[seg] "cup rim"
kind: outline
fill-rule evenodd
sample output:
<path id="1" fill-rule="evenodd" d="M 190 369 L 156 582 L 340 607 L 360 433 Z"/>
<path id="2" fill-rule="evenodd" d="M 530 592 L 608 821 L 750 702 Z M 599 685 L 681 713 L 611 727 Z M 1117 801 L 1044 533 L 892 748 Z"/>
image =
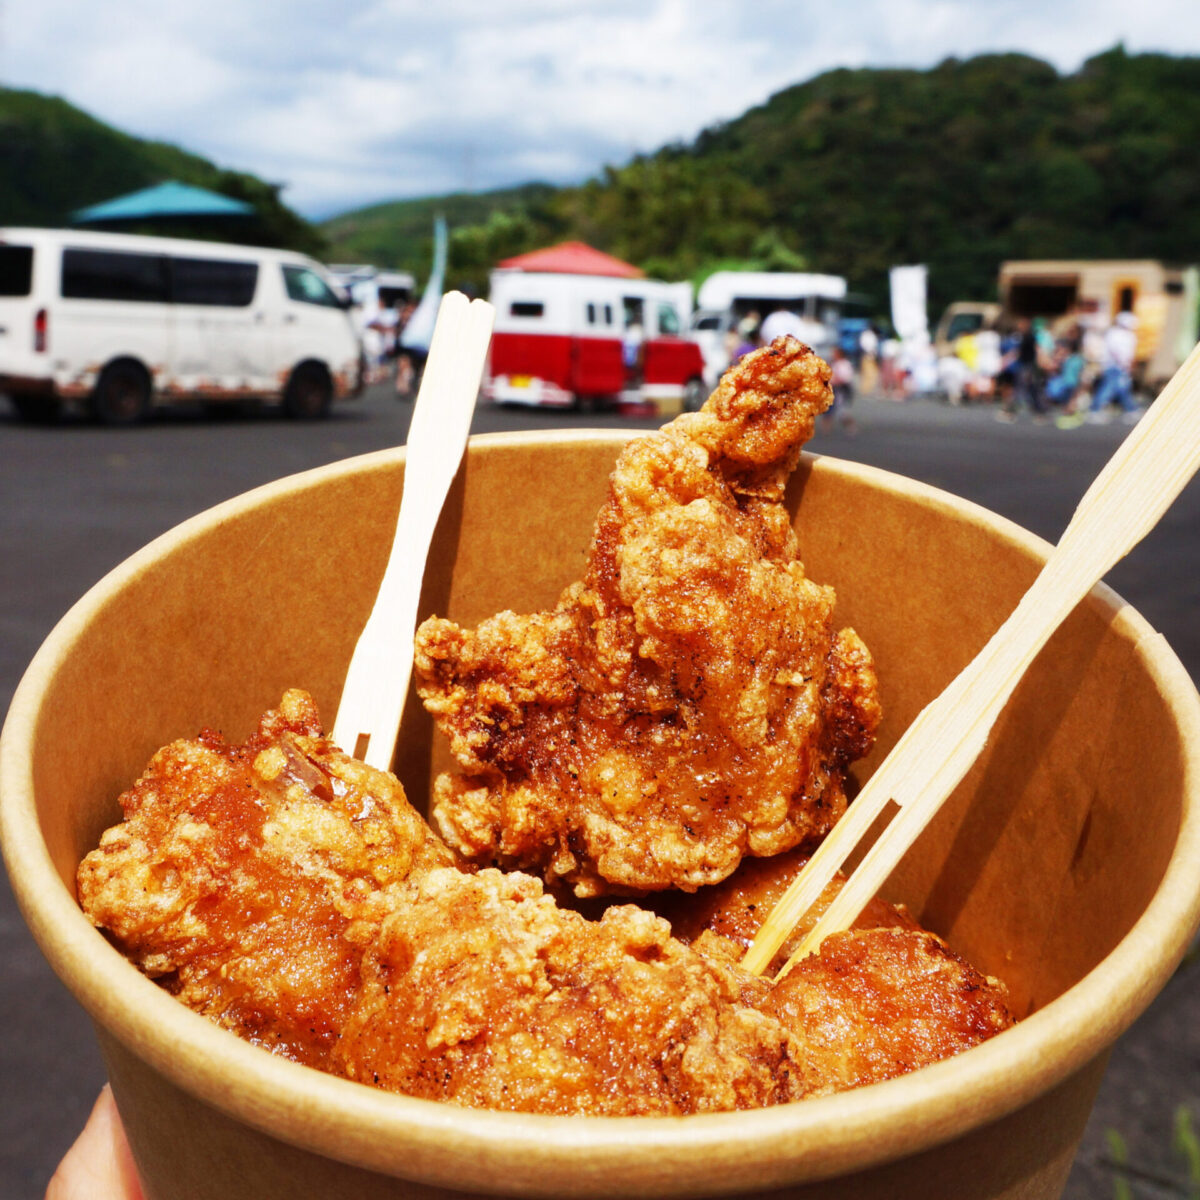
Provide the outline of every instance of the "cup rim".
<path id="1" fill-rule="evenodd" d="M 1134 645 L 1177 719 L 1184 762 L 1184 805 L 1173 852 L 1152 901 L 1118 945 L 1077 984 L 997 1038 L 911 1074 L 870 1087 L 772 1108 L 679 1117 L 564 1117 L 485 1111 L 389 1093 L 298 1065 L 252 1046 L 181 1005 L 126 961 L 90 923 L 57 874 L 40 831 L 33 790 L 33 741 L 47 686 L 101 604 L 170 550 L 239 513 L 328 480 L 405 461 L 403 447 L 362 455 L 276 480 L 206 510 L 157 538 L 109 572 L 74 605 L 45 639 L 17 688 L 0 739 L 0 840 L 13 890 L 30 929 L 52 967 L 96 1023 L 172 1083 L 238 1121 L 292 1145 L 353 1165 L 435 1186 L 533 1196 L 552 1194 L 544 1173 L 551 1164 L 573 1169 L 579 1196 L 633 1195 L 652 1181 L 658 1195 L 710 1194 L 819 1179 L 917 1153 L 1013 1111 L 1085 1067 L 1127 1028 L 1166 982 L 1200 922 L 1200 887 L 1193 866 L 1200 857 L 1200 695 L 1163 637 L 1106 585 L 1092 593 Z M 1044 559 L 1049 543 L 981 506 L 876 467 L 805 453 L 812 470 L 840 475 L 980 521 L 1002 539 Z M 480 435 L 471 439 L 473 451 L 533 442 L 611 442 L 615 452 L 634 434 L 621 429 Z"/>

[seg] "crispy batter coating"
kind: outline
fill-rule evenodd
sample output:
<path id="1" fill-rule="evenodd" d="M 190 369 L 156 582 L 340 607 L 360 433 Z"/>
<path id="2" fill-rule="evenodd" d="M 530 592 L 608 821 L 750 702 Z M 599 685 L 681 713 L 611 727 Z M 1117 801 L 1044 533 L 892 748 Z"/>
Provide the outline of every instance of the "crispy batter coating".
<path id="1" fill-rule="evenodd" d="M 349 758 L 322 736 L 317 711 L 307 694 L 290 690 L 244 745 L 232 746 L 211 730 L 159 750 L 138 782 L 119 799 L 126 819 L 106 832 L 78 869 L 78 892 L 85 911 L 139 967 L 194 1009 L 271 1051 L 313 1065 L 323 1066 L 358 989 L 362 946 L 371 940 L 385 912 L 381 889 L 417 868 L 450 863 L 453 857 L 408 804 L 398 780 Z"/>
<path id="2" fill-rule="evenodd" d="M 833 629 L 834 592 L 806 578 L 783 499 L 786 481 L 830 396 L 828 367 L 799 341 L 780 339 L 730 370 L 700 413 L 686 415 L 625 449 L 612 476 L 609 497 L 598 518 L 583 580 L 565 590 L 555 610 L 524 616 L 502 612 L 470 632 L 444 619 L 430 619 L 419 629 L 416 660 L 418 691 L 448 737 L 462 772 L 438 779 L 432 818 L 447 842 L 473 862 L 526 869 L 572 884 L 578 896 L 701 887 L 729 876 L 744 855 L 774 855 L 827 832 L 844 809 L 843 770 L 870 746 L 880 717 L 873 663 L 854 631 Z"/>
<path id="3" fill-rule="evenodd" d="M 1010 1024 L 1001 988 L 953 956 L 933 935 L 907 928 L 835 936 L 778 986 L 739 969 L 741 945 L 706 928 L 691 947 L 673 936 L 666 920 L 630 905 L 613 906 L 596 922 L 558 906 L 534 877 L 491 870 L 467 875 L 407 803 L 398 780 L 346 757 L 321 735 L 316 709 L 304 692 L 290 692 L 243 746 L 230 746 L 215 732 L 165 747 L 121 800 L 125 815 L 79 867 L 82 907 L 134 962 L 192 1008 L 257 1045 L 316 1067 L 407 1094 L 474 1106 L 545 1113 L 680 1114 L 771 1105 L 890 1077 L 968 1047 Z M 731 886 L 737 896 L 757 894 L 747 885 Z"/>
<path id="4" fill-rule="evenodd" d="M 781 981 L 774 984 L 760 1009 L 778 1018 L 802 1043 L 803 1084 L 808 1095 L 828 1094 L 891 1079 L 946 1058 L 986 1040 L 1014 1024 L 1003 984 L 976 971 L 934 934 L 921 930 L 879 927 L 834 933 L 823 941 L 819 953 L 803 960 Z"/>
<path id="5" fill-rule="evenodd" d="M 448 869 L 415 876 L 394 892 L 395 908 L 365 958 L 363 988 L 334 1056 L 345 1075 L 406 1094 L 477 1107 L 557 1114 L 666 1115 L 757 1107 L 800 1098 L 795 1059 L 798 1047 L 778 1021 L 742 1003 L 737 973 L 672 939 L 666 922 L 630 905 L 610 908 L 597 923 L 560 908 L 531 876 L 486 869 L 473 877 Z"/>
<path id="6" fill-rule="evenodd" d="M 707 931 L 734 942 L 744 954 L 767 916 L 808 861 L 808 852 L 798 849 L 767 859 L 746 859 L 730 877 L 719 884 L 702 889 L 691 895 L 667 892 L 650 898 L 642 903 L 669 921 L 674 935 L 689 945 Z M 840 871 L 796 926 L 765 971 L 768 976 L 773 976 L 820 919 L 846 880 Z M 875 896 L 853 922 L 852 928 L 897 927 L 917 930 L 919 926 L 904 905 L 894 905 Z"/>
<path id="7" fill-rule="evenodd" d="M 978 971 L 936 935 L 921 928 L 906 907 L 874 897 L 848 931 L 825 937 L 817 954 L 802 960 L 779 982 L 768 982 L 828 907 L 846 881 L 840 872 L 805 916 L 760 979 L 740 973 L 743 1001 L 777 1018 L 801 1044 L 796 1066 L 806 1095 L 827 1094 L 894 1078 L 970 1048 L 1014 1024 L 1003 983 Z M 656 911 L 670 921 L 673 935 L 714 960 L 737 964 L 759 928 L 808 858 L 795 850 L 771 860 L 747 860 L 727 881 L 691 896 L 654 897 Z"/>

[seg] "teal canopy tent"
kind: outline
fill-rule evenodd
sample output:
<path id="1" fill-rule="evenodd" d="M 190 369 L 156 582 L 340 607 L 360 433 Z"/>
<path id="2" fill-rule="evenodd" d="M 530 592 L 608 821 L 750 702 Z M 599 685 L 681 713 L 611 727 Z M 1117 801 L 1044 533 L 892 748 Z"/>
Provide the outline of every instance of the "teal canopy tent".
<path id="1" fill-rule="evenodd" d="M 252 205 L 215 192 L 174 181 L 166 182 L 81 209 L 72 214 L 72 223 L 77 225 L 143 221 L 177 217 L 189 218 L 238 217 L 253 215 L 255 210 Z"/>
<path id="2" fill-rule="evenodd" d="M 89 229 L 252 244 L 271 241 L 265 234 L 261 217 L 253 204 L 218 193 L 176 181 L 169 181 L 77 210 L 70 217 L 70 225 Z"/>

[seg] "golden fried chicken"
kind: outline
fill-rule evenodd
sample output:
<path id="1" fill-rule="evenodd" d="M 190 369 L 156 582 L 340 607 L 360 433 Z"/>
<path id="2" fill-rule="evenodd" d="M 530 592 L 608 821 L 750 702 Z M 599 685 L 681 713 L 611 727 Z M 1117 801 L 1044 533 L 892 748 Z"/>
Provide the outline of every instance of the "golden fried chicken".
<path id="1" fill-rule="evenodd" d="M 807 580 L 783 498 L 786 481 L 830 396 L 827 365 L 794 339 L 780 339 L 731 368 L 700 413 L 684 415 L 623 451 L 596 525 L 583 580 L 565 590 L 555 609 L 522 617 L 505 611 L 469 631 L 441 618 L 428 620 L 417 633 L 416 677 L 419 693 L 450 741 L 461 772 L 438 779 L 432 819 L 453 849 L 475 863 L 526 869 L 572 885 L 579 896 L 694 888 L 726 878 L 745 855 L 774 855 L 827 832 L 845 807 L 845 766 L 871 745 L 880 715 L 871 656 L 852 630 L 833 630 L 834 590 Z"/>
<path id="2" fill-rule="evenodd" d="M 750 945 L 763 922 L 810 858 L 806 851 L 797 849 L 772 858 L 746 859 L 728 879 L 690 895 L 670 892 L 654 895 L 641 903 L 669 921 L 673 935 L 689 945 L 707 931 L 734 942 L 743 953 Z M 840 871 L 795 926 L 765 972 L 773 976 L 822 916 L 846 880 Z M 860 929 L 891 926 L 913 930 L 920 928 L 904 905 L 893 905 L 875 896 L 868 903 L 850 927 Z"/>
<path id="3" fill-rule="evenodd" d="M 347 1076 L 406 1094 L 476 1107 L 558 1114 L 663 1115 L 748 1108 L 798 1099 L 797 1043 L 777 1020 L 741 1002 L 739 973 L 671 939 L 666 922 L 630 905 L 611 907 L 597 923 L 560 908 L 533 877 L 487 869 L 472 877 L 452 869 L 421 873 L 391 892 L 396 906 L 365 957 L 362 990 L 334 1054 L 334 1065 Z"/>
<path id="4" fill-rule="evenodd" d="M 931 932 L 908 929 L 879 927 L 838 932 L 825 938 L 818 953 L 800 961 L 782 980 L 774 984 L 758 1007 L 779 1019 L 802 1044 L 803 1086 L 807 1095 L 823 1095 L 888 1080 L 952 1056 L 993 1036 L 1014 1024 L 1003 984 L 980 973 Z"/>
<path id="5" fill-rule="evenodd" d="M 244 745 L 232 746 L 211 730 L 159 750 L 138 782 L 120 798 L 126 819 L 106 832 L 78 869 L 78 890 L 83 909 L 141 969 L 194 1009 L 257 1044 L 310 1065 L 324 1065 L 359 988 L 361 950 L 379 928 L 383 889 L 415 870 L 450 863 L 453 857 L 408 804 L 398 780 L 349 758 L 322 736 L 316 707 L 305 693 L 291 690 Z"/>
<path id="6" fill-rule="evenodd" d="M 727 880 L 692 896 L 651 897 L 654 909 L 670 922 L 674 936 L 710 959 L 728 964 L 742 983 L 741 1000 L 777 1018 L 800 1044 L 795 1067 L 806 1096 L 826 1094 L 894 1078 L 970 1048 L 1014 1024 L 1003 983 L 978 971 L 936 935 L 920 927 L 906 908 L 874 897 L 847 931 L 825 937 L 817 954 L 804 958 L 780 981 L 750 976 L 736 967 L 765 918 L 808 859 L 795 851 L 770 860 L 748 860 Z M 776 973 L 843 887 L 846 877 L 837 874 L 769 965 L 767 976 Z"/>
<path id="7" fill-rule="evenodd" d="M 678 1114 L 770 1105 L 890 1077 L 965 1048 L 1009 1024 L 1002 989 L 951 955 L 933 935 L 911 930 L 878 930 L 901 940 L 858 941 L 833 938 L 778 986 L 738 968 L 742 946 L 705 928 L 692 947 L 672 936 L 667 921 L 631 905 L 613 906 L 596 922 L 563 908 L 530 875 L 463 872 L 405 799 L 398 780 L 346 757 L 322 735 L 315 707 L 304 693 L 290 691 L 245 744 L 233 747 L 213 732 L 163 748 L 121 801 L 126 819 L 106 832 L 78 869 L 79 894 L 86 912 L 138 966 L 190 1007 L 255 1044 L 309 1065 L 399 1092 L 473 1106 L 547 1113 Z"/>
<path id="8" fill-rule="evenodd" d="M 473 876 L 448 868 L 415 874 L 388 891 L 395 907 L 364 957 L 363 986 L 333 1054 L 332 1068 L 348 1077 L 410 1095 L 475 1107 L 554 1114 L 669 1115 L 759 1107 L 881 1082 L 968 1049 L 1012 1025 L 1003 985 L 980 974 L 932 934 L 916 928 L 875 928 L 834 935 L 778 984 L 739 969 L 740 945 L 706 930 L 691 948 L 676 939 L 665 921 L 632 905 L 610 906 L 598 922 L 559 907 L 532 876 L 486 869 Z"/>

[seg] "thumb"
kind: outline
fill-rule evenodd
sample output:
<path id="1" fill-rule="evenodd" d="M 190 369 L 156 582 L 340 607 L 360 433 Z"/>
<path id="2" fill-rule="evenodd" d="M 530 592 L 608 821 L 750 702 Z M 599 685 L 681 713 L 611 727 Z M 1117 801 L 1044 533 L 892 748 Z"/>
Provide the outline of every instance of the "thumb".
<path id="1" fill-rule="evenodd" d="M 45 1200 L 144 1200 L 132 1157 L 110 1088 L 107 1084 L 102 1090 L 83 1130 L 58 1167 L 47 1188 Z"/>

